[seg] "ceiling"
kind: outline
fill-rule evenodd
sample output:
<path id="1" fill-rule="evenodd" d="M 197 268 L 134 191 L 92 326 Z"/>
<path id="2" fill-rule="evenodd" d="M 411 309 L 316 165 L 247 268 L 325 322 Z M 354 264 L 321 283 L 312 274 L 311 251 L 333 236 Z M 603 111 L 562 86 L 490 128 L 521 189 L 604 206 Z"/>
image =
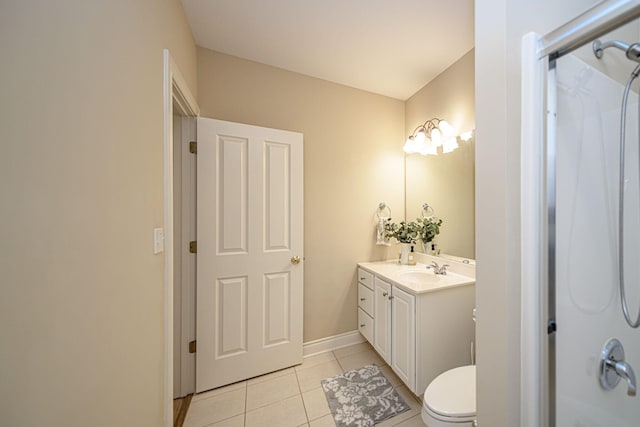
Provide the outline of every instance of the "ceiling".
<path id="1" fill-rule="evenodd" d="M 474 21 L 473 0 L 182 0 L 183 5 L 197 45 L 220 52 L 402 100 L 407 99 L 467 52 L 474 47 Z"/>

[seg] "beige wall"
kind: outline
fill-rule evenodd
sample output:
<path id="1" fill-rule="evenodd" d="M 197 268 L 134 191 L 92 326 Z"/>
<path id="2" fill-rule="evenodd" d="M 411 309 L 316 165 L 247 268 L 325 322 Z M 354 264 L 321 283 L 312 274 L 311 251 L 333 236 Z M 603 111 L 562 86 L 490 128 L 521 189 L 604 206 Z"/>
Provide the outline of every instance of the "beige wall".
<path id="1" fill-rule="evenodd" d="M 594 4 L 595 0 L 573 0 L 562 2 L 547 0 L 533 2 L 525 0 L 477 0 L 475 4 L 476 16 L 476 142 L 476 219 L 477 277 L 476 294 L 477 312 L 477 409 L 479 424 L 484 426 L 507 427 L 520 425 L 520 190 L 520 60 L 520 45 L 522 36 L 532 30 L 542 35 L 562 24 Z"/>
<path id="2" fill-rule="evenodd" d="M 196 49 L 179 0 L 114 1 L 65 1 L 5 1 L 0 3 L 0 99 L 0 139 L 3 153 L 0 157 L 0 269 L 2 288 L 0 305 L 0 423 L 9 426 L 161 426 L 163 414 L 164 255 L 152 255 L 152 229 L 163 225 L 163 48 L 168 47 L 195 95 L 196 91 Z"/>
<path id="3" fill-rule="evenodd" d="M 386 201 L 391 207 L 394 218 L 404 218 L 403 182 L 404 170 L 402 146 L 404 138 L 404 102 L 215 52 L 198 47 L 199 104 L 202 116 L 300 132 L 304 134 L 305 287 L 304 342 L 355 330 L 357 326 L 356 262 L 386 259 L 387 248 L 375 246 L 375 213 L 379 201 Z"/>
<path id="4" fill-rule="evenodd" d="M 453 152 L 436 156 L 423 156 L 419 154 L 406 155 L 406 204 L 407 220 L 412 220 L 422 215 L 422 204 L 428 202 L 434 209 L 436 215 L 444 221 L 437 241 L 442 252 L 468 258 L 475 258 L 474 218 L 475 214 L 474 141 L 461 143 L 459 148 Z M 441 118 L 450 123 L 458 133 L 474 129 L 475 121 L 474 51 L 471 50 L 442 73 L 406 101 L 405 114 L 405 137 L 411 134 L 417 126 L 432 118 Z"/>

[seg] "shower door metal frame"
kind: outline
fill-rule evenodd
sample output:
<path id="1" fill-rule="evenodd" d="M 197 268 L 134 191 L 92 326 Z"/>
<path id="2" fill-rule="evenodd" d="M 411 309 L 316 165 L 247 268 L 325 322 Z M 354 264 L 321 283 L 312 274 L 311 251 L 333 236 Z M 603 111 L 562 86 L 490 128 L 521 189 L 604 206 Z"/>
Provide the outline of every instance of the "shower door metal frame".
<path id="1" fill-rule="evenodd" d="M 556 60 L 591 41 L 635 19 L 640 17 L 640 0 L 608 0 L 600 3 L 563 25 L 543 36 L 532 33 L 525 35 L 522 40 L 522 69 L 521 196 L 521 285 L 522 289 L 521 342 L 521 427 L 556 426 L 555 354 L 556 228 L 556 167 L 555 160 L 556 148 L 555 127 L 556 121 L 555 72 Z"/>

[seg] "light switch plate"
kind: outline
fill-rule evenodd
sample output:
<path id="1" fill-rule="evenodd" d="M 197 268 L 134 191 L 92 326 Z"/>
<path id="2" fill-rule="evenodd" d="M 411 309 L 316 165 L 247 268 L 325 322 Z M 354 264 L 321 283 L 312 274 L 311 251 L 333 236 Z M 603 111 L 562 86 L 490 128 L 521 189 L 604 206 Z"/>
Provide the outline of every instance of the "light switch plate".
<path id="1" fill-rule="evenodd" d="M 164 250 L 164 232 L 163 228 L 154 228 L 153 232 L 154 240 L 154 254 L 162 253 Z"/>

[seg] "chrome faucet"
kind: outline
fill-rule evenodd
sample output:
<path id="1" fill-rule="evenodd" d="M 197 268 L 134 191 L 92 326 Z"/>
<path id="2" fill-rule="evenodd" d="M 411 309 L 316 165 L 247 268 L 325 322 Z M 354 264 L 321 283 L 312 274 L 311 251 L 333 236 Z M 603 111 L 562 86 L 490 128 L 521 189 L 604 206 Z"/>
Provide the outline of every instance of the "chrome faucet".
<path id="1" fill-rule="evenodd" d="M 627 394 L 630 396 L 635 396 L 637 392 L 636 379 L 635 374 L 631 366 L 625 360 L 625 356 L 623 347 L 619 340 L 612 338 L 605 345 L 600 356 L 600 385 L 606 390 L 610 390 L 616 387 L 622 378 L 627 382 Z"/>
<path id="2" fill-rule="evenodd" d="M 433 261 L 432 260 L 432 264 L 427 266 L 426 268 L 429 269 L 433 269 L 435 275 L 445 275 L 447 274 L 446 267 L 450 267 L 449 266 L 448 264 L 444 264 L 440 267 L 437 262 Z"/>
<path id="3" fill-rule="evenodd" d="M 635 374 L 632 368 L 624 361 L 618 361 L 607 359 L 605 363 L 609 369 L 613 369 L 616 373 L 616 374 L 627 382 L 627 394 L 630 396 L 635 396 L 637 391 L 636 386 L 636 379 Z"/>

